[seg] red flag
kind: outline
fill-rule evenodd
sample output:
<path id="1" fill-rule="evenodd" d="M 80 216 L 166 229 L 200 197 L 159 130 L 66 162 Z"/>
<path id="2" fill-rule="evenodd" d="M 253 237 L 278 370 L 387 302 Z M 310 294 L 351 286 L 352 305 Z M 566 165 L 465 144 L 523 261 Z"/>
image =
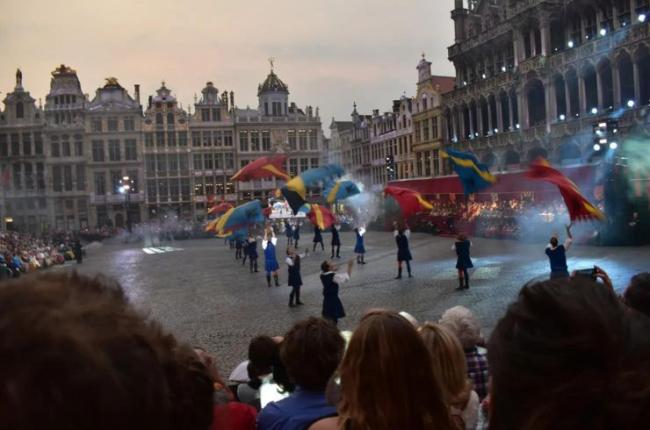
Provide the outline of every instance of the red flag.
<path id="1" fill-rule="evenodd" d="M 238 171 L 231 179 L 233 181 L 246 181 L 270 178 L 275 177 L 288 181 L 290 177 L 284 169 L 287 157 L 284 155 L 278 155 L 270 157 L 262 157 L 248 164 Z"/>
<path id="2" fill-rule="evenodd" d="M 582 220 L 605 220 L 605 215 L 582 195 L 576 184 L 559 171 L 551 167 L 548 162 L 542 158 L 538 158 L 530 166 L 527 176 L 532 179 L 541 180 L 552 183 L 557 186 L 565 202 L 570 216 L 571 221 Z"/>
<path id="3" fill-rule="evenodd" d="M 407 218 L 419 212 L 433 209 L 432 205 L 422 197 L 420 193 L 409 189 L 392 186 L 387 186 L 384 191 L 384 195 L 389 195 L 394 198 L 400 207 L 404 218 Z"/>
<path id="4" fill-rule="evenodd" d="M 231 204 L 226 202 L 222 202 L 222 203 L 215 205 L 211 207 L 207 210 L 208 215 L 215 214 L 222 214 L 226 212 L 234 206 Z"/>
<path id="5" fill-rule="evenodd" d="M 321 206 L 317 204 L 311 204 L 310 210 L 307 214 L 307 216 L 311 222 L 321 230 L 325 230 L 335 223 L 335 218 L 331 211 L 325 207 Z"/>

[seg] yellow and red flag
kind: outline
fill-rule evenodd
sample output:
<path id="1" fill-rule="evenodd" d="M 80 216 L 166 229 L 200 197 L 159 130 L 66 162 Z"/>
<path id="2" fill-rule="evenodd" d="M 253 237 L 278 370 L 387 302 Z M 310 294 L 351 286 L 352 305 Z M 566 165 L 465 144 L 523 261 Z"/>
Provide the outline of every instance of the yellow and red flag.
<path id="1" fill-rule="evenodd" d="M 566 204 L 570 217 L 571 221 L 582 220 L 598 220 L 603 221 L 606 217 L 599 209 L 587 200 L 581 193 L 576 184 L 563 174 L 549 165 L 548 161 L 542 158 L 539 158 L 530 165 L 527 175 L 530 179 L 542 180 L 553 184 L 557 186 Z"/>
<path id="2" fill-rule="evenodd" d="M 287 181 L 291 178 L 284 169 L 287 157 L 284 155 L 277 155 L 275 156 L 259 158 L 240 169 L 231 179 L 233 181 L 247 181 L 271 178 L 275 177 Z"/>
<path id="3" fill-rule="evenodd" d="M 214 214 L 219 215 L 223 214 L 229 210 L 230 209 L 234 207 L 232 204 L 226 202 L 222 202 L 222 203 L 215 205 L 214 205 L 208 209 L 207 214 L 210 215 Z"/>
<path id="4" fill-rule="evenodd" d="M 216 232 L 217 230 L 218 219 L 216 219 L 208 222 L 208 224 L 204 227 L 205 232 Z"/>
<path id="5" fill-rule="evenodd" d="M 325 207 L 321 206 L 317 204 L 311 204 L 310 210 L 307 214 L 308 219 L 316 226 L 321 230 L 325 230 L 335 223 L 335 218 L 331 211 Z"/>
<path id="6" fill-rule="evenodd" d="M 407 218 L 419 212 L 433 209 L 432 204 L 423 198 L 421 194 L 413 190 L 394 186 L 387 186 L 384 190 L 384 194 L 393 197 L 401 209 L 403 218 Z"/>

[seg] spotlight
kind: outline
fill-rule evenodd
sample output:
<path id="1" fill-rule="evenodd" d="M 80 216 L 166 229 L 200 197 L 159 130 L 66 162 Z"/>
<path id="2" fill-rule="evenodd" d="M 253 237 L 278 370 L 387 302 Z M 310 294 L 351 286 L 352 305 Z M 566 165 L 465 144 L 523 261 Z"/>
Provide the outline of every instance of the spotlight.
<path id="1" fill-rule="evenodd" d="M 594 151 L 596 151 L 597 152 L 601 150 L 601 148 L 600 144 L 596 143 L 593 147 Z"/>
<path id="2" fill-rule="evenodd" d="M 494 134 L 497 134 L 498 133 L 498 129 L 496 127 L 494 130 Z"/>
<path id="3" fill-rule="evenodd" d="M 612 150 L 616 150 L 618 147 L 618 146 L 617 142 L 612 142 L 609 144 L 609 148 Z"/>
<path id="4" fill-rule="evenodd" d="M 501 69 L 502 72 L 506 72 L 507 70 L 506 66 L 502 66 Z"/>
<path id="5" fill-rule="evenodd" d="M 482 79 L 486 79 L 486 74 L 484 73 L 480 76 L 482 76 Z"/>
<path id="6" fill-rule="evenodd" d="M 595 107 L 591 109 L 591 113 L 594 115 L 596 115 L 598 113 L 598 109 Z"/>
<path id="7" fill-rule="evenodd" d="M 638 16 L 638 20 L 641 22 L 645 22 L 647 18 L 646 14 L 644 13 L 643 13 Z"/>
<path id="8" fill-rule="evenodd" d="M 520 129 L 520 124 L 516 124 L 515 127 L 516 129 Z"/>
<path id="9" fill-rule="evenodd" d="M 567 117 L 563 114 L 562 113 L 559 117 L 559 118 L 560 121 L 564 121 L 566 118 Z"/>
<path id="10" fill-rule="evenodd" d="M 567 45 L 569 48 L 573 48 L 575 45 L 573 41 L 571 39 L 567 44 Z"/>
<path id="11" fill-rule="evenodd" d="M 467 81 L 463 81 L 463 86 L 467 86 Z"/>
<path id="12" fill-rule="evenodd" d="M 607 29 L 606 28 L 602 28 L 600 31 L 600 35 L 602 36 L 606 36 L 607 33 Z"/>
<path id="13" fill-rule="evenodd" d="M 633 100 L 628 100 L 627 103 L 628 108 L 633 108 L 635 105 L 635 101 Z"/>

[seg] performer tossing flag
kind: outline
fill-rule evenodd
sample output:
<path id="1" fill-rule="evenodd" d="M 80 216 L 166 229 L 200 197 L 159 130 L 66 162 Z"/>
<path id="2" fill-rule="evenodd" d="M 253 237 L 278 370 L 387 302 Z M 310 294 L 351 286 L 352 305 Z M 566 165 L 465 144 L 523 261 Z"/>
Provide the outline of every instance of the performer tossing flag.
<path id="1" fill-rule="evenodd" d="M 498 180 L 489 171 L 487 165 L 480 163 L 476 157 L 470 153 L 465 153 L 449 149 L 442 152 L 442 156 L 448 158 L 451 162 L 453 169 L 458 175 L 466 195 L 472 194 L 480 191 L 493 185 Z"/>
<path id="2" fill-rule="evenodd" d="M 549 165 L 548 161 L 542 158 L 539 158 L 531 164 L 527 175 L 530 179 L 541 180 L 552 183 L 557 186 L 567 207 L 571 221 L 590 220 L 597 220 L 601 221 L 605 220 L 605 215 L 582 195 L 576 184 L 559 171 L 553 168 Z"/>
<path id="3" fill-rule="evenodd" d="M 387 186 L 384 190 L 385 195 L 389 195 L 395 199 L 401 209 L 403 218 L 407 218 L 419 212 L 428 211 L 432 210 L 433 206 L 421 196 L 421 194 L 415 191 L 409 189 L 393 186 Z"/>

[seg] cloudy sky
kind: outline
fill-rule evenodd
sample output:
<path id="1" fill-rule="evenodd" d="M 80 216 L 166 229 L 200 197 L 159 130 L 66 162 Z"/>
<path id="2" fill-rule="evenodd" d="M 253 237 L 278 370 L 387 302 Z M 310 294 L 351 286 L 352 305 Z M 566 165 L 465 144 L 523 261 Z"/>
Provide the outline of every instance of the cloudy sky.
<path id="1" fill-rule="evenodd" d="M 417 77 L 415 67 L 423 51 L 433 63 L 433 74 L 453 74 L 453 68 L 446 58 L 446 48 L 453 40 L 453 25 L 450 16 L 453 0 L 249 0 L 241 1 L 223 0 L 0 0 L 0 92 L 9 92 L 13 87 L 16 66 L 23 70 L 24 85 L 36 99 L 44 97 L 49 88 L 49 74 L 60 62 L 72 66 L 78 73 L 84 92 L 92 95 L 106 76 L 114 76 L 131 91 L 135 83 L 141 83 L 143 100 L 157 88 L 163 78 L 184 105 L 192 103 L 194 97 L 209 79 L 221 90 L 234 90 L 238 107 L 257 107 L 256 88 L 269 71 L 268 57 L 276 57 L 276 72 L 289 86 L 291 100 L 302 106 L 309 104 L 320 107 L 324 125 L 328 125 L 331 118 L 348 119 L 355 99 L 361 111 L 389 110 L 393 99 L 413 94 Z"/>

